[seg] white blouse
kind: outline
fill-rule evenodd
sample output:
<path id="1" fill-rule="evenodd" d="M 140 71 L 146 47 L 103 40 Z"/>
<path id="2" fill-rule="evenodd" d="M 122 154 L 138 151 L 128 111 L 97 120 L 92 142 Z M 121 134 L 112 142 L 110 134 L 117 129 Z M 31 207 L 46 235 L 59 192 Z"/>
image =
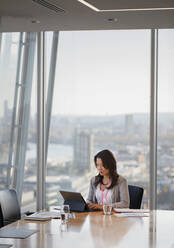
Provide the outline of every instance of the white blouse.
<path id="1" fill-rule="evenodd" d="M 96 190 L 96 195 L 97 203 L 102 205 L 105 204 L 111 204 L 112 202 L 112 197 L 111 199 L 112 191 L 111 193 L 112 189 L 105 189 L 103 192 L 100 188 L 100 184 L 98 184 Z"/>

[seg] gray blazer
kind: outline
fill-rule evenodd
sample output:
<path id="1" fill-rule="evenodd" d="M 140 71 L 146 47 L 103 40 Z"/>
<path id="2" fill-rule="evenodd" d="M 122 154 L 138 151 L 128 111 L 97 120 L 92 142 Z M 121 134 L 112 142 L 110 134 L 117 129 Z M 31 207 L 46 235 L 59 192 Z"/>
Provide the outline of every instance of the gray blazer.
<path id="1" fill-rule="evenodd" d="M 130 204 L 128 188 L 126 179 L 119 175 L 118 181 L 116 185 L 111 189 L 112 205 L 115 208 L 129 208 L 129 204 Z M 87 203 L 96 203 L 97 205 L 96 192 L 96 187 L 94 186 L 95 178 L 94 176 L 90 181 L 89 194 L 88 193 Z"/>

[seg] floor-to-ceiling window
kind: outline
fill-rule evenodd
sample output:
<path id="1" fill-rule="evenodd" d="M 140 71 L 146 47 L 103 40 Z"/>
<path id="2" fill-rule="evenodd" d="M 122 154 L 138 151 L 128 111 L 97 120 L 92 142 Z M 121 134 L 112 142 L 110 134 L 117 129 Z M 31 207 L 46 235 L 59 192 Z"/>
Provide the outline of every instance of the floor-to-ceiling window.
<path id="1" fill-rule="evenodd" d="M 58 50 L 56 58 L 51 56 L 51 49 L 53 42 L 53 32 L 46 32 L 46 69 L 45 73 L 46 79 L 46 97 L 49 90 L 49 85 L 52 81 L 50 65 L 54 68 L 56 62 L 54 89 L 52 99 L 49 103 L 51 115 L 47 162 L 46 190 L 47 194 L 47 205 L 56 204 L 59 197 L 58 193 L 61 188 L 81 192 L 86 199 L 90 178 L 97 174 L 93 160 L 94 154 L 103 149 L 110 149 L 116 157 L 119 173 L 127 179 L 129 184 L 141 185 L 145 189 L 143 201 L 143 206 L 148 208 L 149 172 L 149 129 L 150 77 L 150 30 L 116 30 L 114 31 L 89 31 L 59 32 L 58 43 Z M 10 185 L 18 187 L 18 181 L 23 182 L 21 204 L 28 209 L 35 209 L 36 201 L 36 134 L 36 77 L 37 69 L 34 61 L 36 52 L 32 46 L 27 50 L 26 45 L 35 39 L 32 33 L 3 33 L 0 37 L 0 74 L 1 78 L 0 131 L 0 188 L 2 189 Z M 158 171 L 157 191 L 159 209 L 173 209 L 173 158 L 174 154 L 173 141 L 174 115 L 173 111 L 174 107 L 172 95 L 173 89 L 173 78 L 174 52 L 173 48 L 174 30 L 159 30 L 158 107 L 158 151 L 157 155 Z M 23 172 L 19 169 L 24 168 L 23 177 L 15 179 L 17 174 Z M 28 85 L 25 92 L 23 83 Z M 13 123 L 14 112 L 17 112 Z M 32 68 L 32 76 L 28 73 Z"/>
<path id="2" fill-rule="evenodd" d="M 1 80 L 0 115 L 0 168 L 1 172 L 0 183 L 0 188 L 14 187 L 17 190 L 19 201 L 24 207 L 29 204 L 32 204 L 30 209 L 35 209 L 36 183 L 36 116 L 35 93 L 34 79 L 33 75 L 36 41 L 36 33 L 2 33 L 0 37 L 1 38 L 0 47 L 0 76 Z"/>
<path id="3" fill-rule="evenodd" d="M 67 32 L 60 32 L 59 36 L 58 51 L 52 111 L 47 163 L 47 204 L 55 204 L 59 198 L 58 191 L 61 189 L 71 190 L 81 192 L 84 197 L 87 197 L 89 182 L 90 178 L 96 175 L 96 171 L 93 159 L 94 155 L 99 151 L 103 149 L 110 149 L 115 155 L 117 160 L 118 172 L 126 178 L 129 184 L 133 184 L 143 186 L 145 190 L 143 203 L 144 207 L 148 207 L 148 192 L 149 176 L 148 172 L 149 160 L 149 114 L 150 92 L 150 30 L 125 30 L 123 31 L 89 31 Z"/>
<path id="4" fill-rule="evenodd" d="M 10 140 L 11 128 L 11 124 L 13 109 L 13 103 L 15 87 L 15 81 L 17 64 L 17 60 L 18 54 L 17 52 L 18 48 L 16 43 L 19 39 L 19 34 L 5 33 L 7 34 L 1 34 L 0 61 L 0 76 L 1 80 L 0 103 L 0 190 L 6 187 L 8 183 L 8 166 L 9 160 Z"/>
<path id="5" fill-rule="evenodd" d="M 158 137 L 157 168 L 157 209 L 174 209 L 174 153 L 174 100 L 173 96 L 174 88 L 174 78 L 173 74 L 174 62 L 174 29 L 170 30 L 159 30 L 159 55 L 158 59 L 159 63 L 158 74 L 158 82 L 159 80 L 158 89 Z"/>
<path id="6" fill-rule="evenodd" d="M 37 76 L 36 57 L 36 53 L 37 55 L 36 51 L 34 55 L 33 76 L 31 81 L 32 87 L 30 94 L 31 96 L 30 108 L 30 112 L 28 122 L 28 134 L 27 138 L 26 155 L 25 159 L 24 178 L 24 184 L 22 198 L 22 204 L 24 211 L 35 211 L 36 209 L 37 186 L 37 106 L 36 102 L 37 98 L 36 94 L 37 84 Z"/>

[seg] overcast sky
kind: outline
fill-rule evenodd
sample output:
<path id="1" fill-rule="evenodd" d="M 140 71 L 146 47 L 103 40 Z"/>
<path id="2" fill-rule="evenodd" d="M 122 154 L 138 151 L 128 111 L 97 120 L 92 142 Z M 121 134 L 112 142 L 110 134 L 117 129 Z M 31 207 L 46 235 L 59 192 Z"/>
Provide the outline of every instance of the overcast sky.
<path id="1" fill-rule="evenodd" d="M 150 96 L 150 30 L 127 30 L 121 31 L 118 30 L 114 31 L 93 31 L 71 32 L 61 32 L 59 37 L 58 56 L 53 104 L 53 114 L 89 114 L 96 115 L 107 114 L 111 115 L 128 113 L 149 112 Z M 172 95 L 174 88 L 174 78 L 173 74 L 174 62 L 174 30 L 161 30 L 159 33 L 159 111 L 164 112 L 174 112 L 174 101 Z M 10 70 L 7 70 L 8 80 L 1 77 L 1 107 L 0 112 L 2 115 L 3 100 L 8 99 L 10 108 L 13 104 L 14 84 L 14 75 L 10 75 Z M 35 94 L 33 94 L 32 101 L 32 113 L 34 113 L 36 108 Z M 50 47 L 50 39 L 48 39 L 48 52 Z M 15 45 L 13 45 L 13 52 L 15 55 Z M 36 92 L 34 87 L 33 92 Z"/>

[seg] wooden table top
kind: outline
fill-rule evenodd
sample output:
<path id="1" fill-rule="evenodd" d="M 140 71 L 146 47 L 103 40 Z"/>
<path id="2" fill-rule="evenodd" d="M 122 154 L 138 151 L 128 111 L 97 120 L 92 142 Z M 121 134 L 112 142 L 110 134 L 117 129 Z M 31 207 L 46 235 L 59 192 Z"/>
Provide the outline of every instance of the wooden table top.
<path id="1" fill-rule="evenodd" d="M 109 216 L 102 215 L 102 212 L 84 213 L 75 213 L 76 218 L 70 220 L 67 226 L 67 230 L 63 231 L 62 232 L 59 218 L 44 222 L 31 222 L 23 220 L 18 221 L 8 226 L 14 227 L 34 229 L 38 229 L 38 232 L 25 239 L 11 239 L 0 238 L 0 244 L 4 243 L 11 244 L 16 248 L 66 248 L 70 247 L 79 248 L 113 248 L 111 247 L 124 248 L 130 247 L 137 248 L 155 248 L 153 247 L 162 248 L 174 248 L 174 211 L 162 211 L 159 210 L 149 214 L 149 217 L 128 217 L 120 218 L 113 215 Z"/>

